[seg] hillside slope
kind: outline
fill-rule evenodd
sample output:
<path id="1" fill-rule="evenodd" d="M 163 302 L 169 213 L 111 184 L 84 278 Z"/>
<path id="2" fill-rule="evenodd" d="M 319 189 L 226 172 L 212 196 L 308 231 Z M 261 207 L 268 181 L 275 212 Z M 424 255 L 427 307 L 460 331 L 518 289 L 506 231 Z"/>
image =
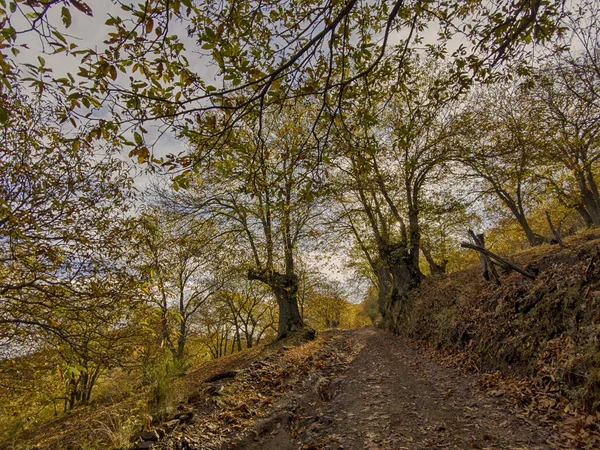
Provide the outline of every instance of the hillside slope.
<path id="1" fill-rule="evenodd" d="M 551 449 L 598 448 L 600 437 L 597 417 L 561 411 L 556 417 L 550 419 L 519 401 L 525 398 L 507 387 L 507 378 L 466 373 L 440 361 L 440 353 L 412 340 L 371 327 L 345 331 L 328 331 L 320 334 L 316 340 L 302 343 L 288 342 L 218 360 L 186 374 L 181 383 L 185 394 L 169 415 L 160 422 L 149 423 L 125 446 L 101 436 L 93 405 L 44 428 L 29 437 L 29 445 L 12 446 L 6 443 L 2 448 L 87 450 L 94 449 L 215 450 L 364 450 L 421 449 L 438 448 Z"/>
<path id="2" fill-rule="evenodd" d="M 600 235 L 591 232 L 566 239 L 567 248 L 562 250 L 557 246 L 546 245 L 515 255 L 513 259 L 516 263 L 538 274 L 535 280 L 529 280 L 516 273 L 501 274 L 502 285 L 497 287 L 483 279 L 478 267 L 437 278 L 426 279 L 419 288 L 412 293 L 412 309 L 402 329 L 395 331 L 433 344 L 436 348 L 447 350 L 459 358 L 460 363 L 479 371 L 499 371 L 530 383 L 530 387 L 548 393 L 543 403 L 556 409 L 564 408 L 569 404 L 576 405 L 593 414 L 600 410 Z"/>

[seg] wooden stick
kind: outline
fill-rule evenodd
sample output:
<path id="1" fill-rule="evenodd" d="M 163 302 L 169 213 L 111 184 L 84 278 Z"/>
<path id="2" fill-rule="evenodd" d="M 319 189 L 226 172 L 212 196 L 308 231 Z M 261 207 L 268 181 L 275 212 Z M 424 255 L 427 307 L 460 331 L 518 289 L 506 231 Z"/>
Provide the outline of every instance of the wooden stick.
<path id="1" fill-rule="evenodd" d="M 501 285 L 500 278 L 494 264 L 489 257 L 483 253 L 480 253 L 480 260 L 482 267 L 482 274 L 485 279 L 493 281 L 497 285 Z M 476 235 L 473 231 L 469 229 L 468 232 L 471 238 L 476 245 L 482 248 L 485 248 L 484 234 L 480 234 Z"/>
<path id="2" fill-rule="evenodd" d="M 549 212 L 546 209 L 545 213 L 550 229 L 553 234 L 555 239 L 559 245 L 561 249 L 565 249 L 565 246 L 562 240 L 560 235 L 553 225 Z"/>
<path id="3" fill-rule="evenodd" d="M 461 243 L 461 247 L 475 250 L 486 255 L 491 258 L 497 261 L 506 267 L 516 271 L 520 273 L 530 279 L 534 280 L 536 277 L 533 273 L 529 272 L 524 269 L 484 248 L 467 242 Z"/>

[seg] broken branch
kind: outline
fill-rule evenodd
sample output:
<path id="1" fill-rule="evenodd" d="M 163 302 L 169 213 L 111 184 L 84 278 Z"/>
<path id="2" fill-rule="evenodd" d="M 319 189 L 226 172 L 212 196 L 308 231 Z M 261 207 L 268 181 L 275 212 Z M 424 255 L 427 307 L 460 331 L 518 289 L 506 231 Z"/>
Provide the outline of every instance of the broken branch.
<path id="1" fill-rule="evenodd" d="M 483 254 L 496 261 L 502 265 L 508 268 L 518 272 L 528 278 L 533 280 L 537 277 L 532 273 L 499 256 L 492 252 L 484 248 L 477 245 L 471 244 L 467 242 L 461 243 L 461 247 L 475 250 Z"/>

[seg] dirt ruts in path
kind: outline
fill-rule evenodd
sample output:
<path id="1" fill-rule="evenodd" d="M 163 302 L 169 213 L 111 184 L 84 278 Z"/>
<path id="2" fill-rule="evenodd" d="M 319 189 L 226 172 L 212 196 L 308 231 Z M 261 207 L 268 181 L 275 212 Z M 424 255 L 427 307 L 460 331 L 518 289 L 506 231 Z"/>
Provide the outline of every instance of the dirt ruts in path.
<path id="1" fill-rule="evenodd" d="M 345 333 L 345 337 L 362 348 L 344 375 L 330 380 L 319 380 L 309 389 L 291 396 L 288 404 L 266 419 L 233 448 L 269 450 L 324 449 L 346 450 L 459 449 L 548 449 L 546 431 L 518 417 L 505 400 L 491 396 L 477 387 L 477 378 L 440 365 L 401 338 L 375 328 L 365 328 Z"/>

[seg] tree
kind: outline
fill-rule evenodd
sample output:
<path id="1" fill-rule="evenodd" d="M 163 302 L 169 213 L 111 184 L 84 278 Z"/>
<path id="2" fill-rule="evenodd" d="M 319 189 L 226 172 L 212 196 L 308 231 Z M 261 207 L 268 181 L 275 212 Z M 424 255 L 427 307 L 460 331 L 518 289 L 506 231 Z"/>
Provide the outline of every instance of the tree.
<path id="1" fill-rule="evenodd" d="M 461 149 L 460 161 L 470 170 L 466 177 L 474 177 L 482 182 L 481 193 L 494 196 L 506 207 L 518 222 L 531 246 L 535 246 L 544 242 L 544 238 L 533 231 L 527 217 L 528 209 L 532 209 L 543 190 L 537 181 L 538 166 L 540 162 L 540 151 L 543 147 L 543 142 L 538 133 L 539 125 L 542 119 L 540 109 L 534 102 L 526 100 L 527 92 L 520 88 L 518 81 L 510 84 L 501 84 L 474 91 L 464 113 L 466 118 L 462 125 L 462 136 L 456 143 Z"/>
<path id="2" fill-rule="evenodd" d="M 201 342 L 207 347 L 214 359 L 239 351 L 257 346 L 265 340 L 272 339 L 277 336 L 277 305 L 273 296 L 267 287 L 255 282 L 233 277 L 224 289 L 220 290 L 210 301 L 203 305 L 201 313 L 195 320 L 194 329 Z"/>
<path id="3" fill-rule="evenodd" d="M 210 302 L 203 307 L 203 311 L 198 320 L 201 331 L 201 339 L 207 347 L 212 357 L 216 359 L 231 353 L 235 352 L 235 339 L 232 321 L 230 319 L 229 310 L 222 304 Z"/>
<path id="4" fill-rule="evenodd" d="M 561 203 L 576 210 L 588 226 L 599 225 L 599 201 L 597 183 L 594 177 L 597 155 L 598 113 L 600 106 L 600 70 L 599 49 L 600 23 L 598 19 L 599 6 L 596 1 L 584 0 L 573 5 L 572 11 L 563 18 L 567 31 L 556 43 L 549 56 L 549 61 L 534 76 L 533 82 L 537 82 L 536 100 L 545 106 L 544 123 L 549 126 L 542 131 L 548 140 L 546 164 L 550 167 L 549 174 L 543 178 L 552 192 L 556 194 Z"/>
<path id="5" fill-rule="evenodd" d="M 121 367 L 132 363 L 131 356 L 136 344 L 143 332 L 137 323 L 123 323 L 132 317 L 127 310 L 130 306 L 125 303 L 132 300 L 130 291 L 128 298 L 121 298 L 119 304 L 122 307 L 116 308 L 101 317 L 94 311 L 81 311 L 79 320 L 60 324 L 64 329 L 68 329 L 72 338 L 66 342 L 53 336 L 49 337 L 43 350 L 49 352 L 56 352 L 61 361 L 57 368 L 65 389 L 64 410 L 69 410 L 80 404 L 87 404 L 91 399 L 92 392 L 100 376 L 109 369 L 116 367 Z"/>
<path id="6" fill-rule="evenodd" d="M 583 0 L 574 5 L 573 11 L 564 17 L 565 26 L 569 31 L 556 44 L 551 55 L 553 63 L 557 70 L 572 73 L 571 77 L 562 77 L 566 88 L 570 90 L 573 95 L 579 98 L 597 110 L 600 106 L 600 19 L 600 7 L 595 0 Z"/>
<path id="7" fill-rule="evenodd" d="M 600 156 L 599 147 L 600 116 L 597 109 L 589 100 L 587 86 L 577 75 L 575 69 L 569 70 L 567 68 L 550 65 L 540 69 L 535 78 L 536 86 L 534 93 L 536 99 L 543 107 L 543 120 L 541 130 L 546 142 L 544 147 L 547 164 L 556 165 L 568 171 L 577 189 L 579 198 L 575 206 L 589 224 L 600 225 L 600 196 L 594 173 L 596 164 Z M 576 90 L 580 95 L 573 95 Z"/>
<path id="8" fill-rule="evenodd" d="M 363 309 L 363 311 L 367 316 L 370 320 L 372 325 L 378 325 L 382 318 L 380 312 L 378 298 L 378 294 L 376 286 L 371 286 L 367 291 L 365 298 L 360 305 Z"/>
<path id="9" fill-rule="evenodd" d="M 259 344 L 264 336 L 271 331 L 277 331 L 275 327 L 275 308 L 271 293 L 261 288 L 254 283 L 246 280 L 246 282 L 234 289 L 222 290 L 219 294 L 219 300 L 225 304 L 230 313 L 231 321 L 234 328 L 234 337 L 237 346 L 237 350 L 241 351 L 243 343 L 245 348 L 251 348 Z"/>
<path id="10" fill-rule="evenodd" d="M 127 215 L 133 199 L 132 182 L 124 165 L 113 153 L 110 147 L 101 148 L 98 141 L 94 147 L 77 136 L 67 141 L 63 129 L 55 123 L 55 106 L 31 96 L 3 96 L 3 104 L 11 106 L 11 115 L 0 127 L 0 336 L 10 357 L 27 357 L 44 351 L 60 357 L 59 367 L 66 385 L 65 410 L 89 401 L 95 382 L 101 373 L 124 358 L 123 350 L 129 347 L 138 330 L 130 321 L 139 304 L 138 285 L 125 250 L 131 229 L 131 222 Z"/>
<path id="11" fill-rule="evenodd" d="M 464 262 L 464 252 L 460 249 L 459 244 L 464 238 L 465 231 L 473 227 L 472 223 L 477 220 L 476 216 L 471 210 L 469 202 L 465 200 L 465 190 L 463 186 L 458 190 L 453 173 L 449 171 L 443 180 L 437 181 L 434 192 L 428 192 L 427 200 L 421 212 L 421 228 L 422 232 L 421 251 L 429 269 L 429 275 L 435 276 L 461 269 Z"/>
<path id="12" fill-rule="evenodd" d="M 325 280 L 320 280 L 315 286 L 306 307 L 307 320 L 314 324 L 316 329 L 320 329 L 337 328 L 342 326 L 342 322 L 347 311 L 349 303 L 345 300 L 343 291 L 339 283 L 332 282 Z"/>
<path id="13" fill-rule="evenodd" d="M 135 281 L 122 251 L 131 226 L 126 214 L 132 199 L 131 180 L 123 164 L 106 148 L 94 148 L 86 141 L 75 138 L 66 143 L 62 130 L 53 123 L 53 105 L 23 96 L 4 96 L 3 102 L 11 105 L 11 117 L 1 125 L 0 174 L 0 335 L 18 347 L 21 339 L 28 340 L 33 336 L 53 336 L 76 346 L 77 333 L 69 326 L 83 319 L 83 311 L 94 310 L 98 322 L 114 325 L 109 319 L 115 311 L 122 311 L 123 293 L 134 289 Z"/>
<path id="14" fill-rule="evenodd" d="M 448 141 L 456 134 L 455 119 L 450 107 L 460 95 L 461 87 L 452 83 L 446 70 L 432 61 L 422 62 L 416 59 L 404 76 L 403 83 L 407 88 L 397 91 L 389 102 L 378 101 L 371 89 L 365 88 L 368 95 L 363 101 L 364 108 L 352 103 L 356 111 L 353 122 L 347 121 L 341 135 L 344 149 L 338 163 L 340 186 L 337 196 L 350 229 L 377 279 L 380 296 L 380 306 L 384 323 L 391 328 L 396 328 L 406 305 L 408 291 L 417 286 L 422 278 L 419 263 L 421 232 L 420 217 L 428 184 L 441 175 L 440 171 L 450 156 Z"/>
<path id="15" fill-rule="evenodd" d="M 198 175 L 187 190 L 174 194 L 173 203 L 180 213 L 190 216 L 211 218 L 221 229 L 223 234 L 230 235 L 237 249 L 249 260 L 248 280 L 258 280 L 270 288 L 277 299 L 279 310 L 278 337 L 283 337 L 304 326 L 298 307 L 298 292 L 299 282 L 296 267 L 296 254 L 299 245 L 307 243 L 307 238 L 315 233 L 314 224 L 321 211 L 320 202 L 324 179 L 317 149 L 313 142 L 306 140 L 303 131 L 307 125 L 307 110 L 311 107 L 304 105 L 287 105 L 269 115 L 268 121 L 250 117 L 233 132 L 224 151 L 202 153 L 207 150 L 199 146 L 196 157 L 204 163 L 197 166 Z"/>

